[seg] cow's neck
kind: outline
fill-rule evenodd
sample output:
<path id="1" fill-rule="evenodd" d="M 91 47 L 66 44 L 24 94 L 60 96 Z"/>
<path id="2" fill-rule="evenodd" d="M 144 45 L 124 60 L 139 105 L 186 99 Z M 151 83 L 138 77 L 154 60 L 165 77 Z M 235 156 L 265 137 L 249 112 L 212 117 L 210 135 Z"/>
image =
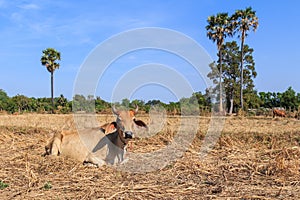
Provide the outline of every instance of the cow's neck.
<path id="1" fill-rule="evenodd" d="M 123 136 L 123 131 L 121 129 L 117 129 L 118 135 L 118 137 L 123 145 L 126 146 L 127 145 L 127 141 L 126 140 Z"/>

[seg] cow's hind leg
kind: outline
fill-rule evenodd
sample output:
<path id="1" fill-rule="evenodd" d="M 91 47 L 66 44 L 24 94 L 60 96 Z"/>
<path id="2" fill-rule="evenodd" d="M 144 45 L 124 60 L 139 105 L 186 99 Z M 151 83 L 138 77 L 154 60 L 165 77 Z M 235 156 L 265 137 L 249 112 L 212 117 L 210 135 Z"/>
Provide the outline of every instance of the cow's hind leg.
<path id="1" fill-rule="evenodd" d="M 50 155 L 51 153 L 51 149 L 53 140 L 51 140 L 45 147 L 45 152 L 42 156 Z"/>
<path id="2" fill-rule="evenodd" d="M 55 134 L 54 136 L 51 140 L 45 147 L 45 153 L 43 154 L 44 156 L 49 155 L 57 155 L 55 156 L 59 155 L 60 151 L 60 149 L 62 137 L 61 133 L 57 133 L 59 134 Z"/>
<path id="3" fill-rule="evenodd" d="M 61 139 L 57 137 L 54 137 L 50 153 L 50 155 L 59 155 L 60 151 L 61 141 Z"/>

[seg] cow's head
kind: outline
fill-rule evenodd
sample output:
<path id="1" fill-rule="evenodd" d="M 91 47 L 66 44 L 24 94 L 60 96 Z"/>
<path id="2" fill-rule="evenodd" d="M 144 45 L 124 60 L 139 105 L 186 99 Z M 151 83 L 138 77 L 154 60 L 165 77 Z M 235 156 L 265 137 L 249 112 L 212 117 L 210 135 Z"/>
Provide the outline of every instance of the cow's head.
<path id="1" fill-rule="evenodd" d="M 146 124 L 140 120 L 136 120 L 135 117 L 135 115 L 138 111 L 138 106 L 136 106 L 135 110 L 117 110 L 113 105 L 112 110 L 113 112 L 117 117 L 116 121 L 117 129 L 122 131 L 123 135 L 123 136 L 125 139 L 129 139 L 134 138 L 134 126 L 139 126 L 147 128 Z"/>

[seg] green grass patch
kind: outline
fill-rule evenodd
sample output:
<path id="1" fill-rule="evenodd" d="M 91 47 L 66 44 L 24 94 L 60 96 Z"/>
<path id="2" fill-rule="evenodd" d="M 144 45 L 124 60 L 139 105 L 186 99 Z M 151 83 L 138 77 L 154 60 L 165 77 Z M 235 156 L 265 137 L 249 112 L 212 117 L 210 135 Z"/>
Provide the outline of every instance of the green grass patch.
<path id="1" fill-rule="evenodd" d="M 9 185 L 5 183 L 2 181 L 0 181 L 0 188 L 1 190 L 4 189 L 9 186 Z"/>
<path id="2" fill-rule="evenodd" d="M 49 190 L 53 187 L 52 186 L 51 182 L 46 182 L 43 187 L 43 189 L 48 190 Z"/>

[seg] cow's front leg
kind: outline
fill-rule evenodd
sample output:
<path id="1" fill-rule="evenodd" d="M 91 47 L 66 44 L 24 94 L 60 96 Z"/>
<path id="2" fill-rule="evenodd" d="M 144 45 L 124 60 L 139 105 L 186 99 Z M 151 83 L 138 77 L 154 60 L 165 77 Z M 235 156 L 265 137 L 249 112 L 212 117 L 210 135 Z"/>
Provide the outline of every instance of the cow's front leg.
<path id="1" fill-rule="evenodd" d="M 103 160 L 90 153 L 86 158 L 83 163 L 84 165 L 93 166 L 100 167 L 106 164 L 107 163 Z"/>
<path id="2" fill-rule="evenodd" d="M 128 155 L 126 153 L 126 147 L 124 150 L 120 150 L 120 153 L 119 151 L 117 158 L 118 156 L 118 162 L 119 164 L 123 164 L 129 161 Z"/>

